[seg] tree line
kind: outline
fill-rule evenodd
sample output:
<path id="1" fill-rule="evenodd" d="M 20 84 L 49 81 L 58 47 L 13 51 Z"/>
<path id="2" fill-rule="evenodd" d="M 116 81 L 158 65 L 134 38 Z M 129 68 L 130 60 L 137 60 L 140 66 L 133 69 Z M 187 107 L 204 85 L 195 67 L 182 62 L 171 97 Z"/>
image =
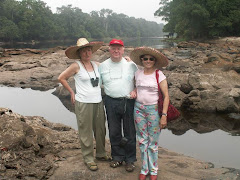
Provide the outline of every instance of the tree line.
<path id="1" fill-rule="evenodd" d="M 163 31 L 169 32 L 173 32 L 177 33 L 179 37 L 183 37 L 188 39 L 205 38 L 209 38 L 231 36 L 240 36 L 240 0 L 160 0 L 160 7 L 155 13 L 156 16 L 160 16 L 168 22 L 164 27 Z"/>
<path id="2" fill-rule="evenodd" d="M 55 13 L 53 13 L 46 3 L 40 0 L 24 0 L 20 1 L 14 0 L 0 0 L 0 41 L 17 41 L 40 40 L 57 40 L 76 39 L 80 37 L 85 37 L 91 39 L 99 39 L 109 37 L 111 38 L 116 37 L 151 37 L 162 36 L 162 32 L 163 24 L 157 24 L 156 22 L 148 21 L 144 19 L 137 19 L 133 17 L 129 17 L 124 14 L 118 14 L 109 9 L 103 9 L 99 11 L 92 11 L 90 14 L 82 12 L 81 8 L 73 7 L 71 5 L 59 7 Z"/>

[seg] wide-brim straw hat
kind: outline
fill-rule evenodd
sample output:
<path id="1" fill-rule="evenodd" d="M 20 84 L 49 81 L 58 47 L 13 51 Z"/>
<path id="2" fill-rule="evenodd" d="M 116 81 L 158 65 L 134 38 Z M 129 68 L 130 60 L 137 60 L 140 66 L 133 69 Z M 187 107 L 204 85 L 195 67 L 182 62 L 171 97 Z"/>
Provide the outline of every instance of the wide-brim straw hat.
<path id="1" fill-rule="evenodd" d="M 97 42 L 99 41 L 92 42 L 88 42 L 86 38 L 79 38 L 77 41 L 76 46 L 72 46 L 66 49 L 65 53 L 68 58 L 71 59 L 78 59 L 80 58 L 78 50 L 85 47 L 92 47 L 92 53 L 96 52 L 103 44 L 103 42 Z"/>
<path id="2" fill-rule="evenodd" d="M 133 61 L 138 65 L 143 66 L 142 61 L 140 58 L 142 55 L 150 55 L 154 57 L 155 57 L 156 60 L 155 67 L 158 68 L 166 67 L 168 64 L 168 58 L 160 52 L 157 50 L 153 48 L 149 47 L 137 47 L 139 48 L 135 48 L 130 54 L 130 57 L 132 61 Z"/>

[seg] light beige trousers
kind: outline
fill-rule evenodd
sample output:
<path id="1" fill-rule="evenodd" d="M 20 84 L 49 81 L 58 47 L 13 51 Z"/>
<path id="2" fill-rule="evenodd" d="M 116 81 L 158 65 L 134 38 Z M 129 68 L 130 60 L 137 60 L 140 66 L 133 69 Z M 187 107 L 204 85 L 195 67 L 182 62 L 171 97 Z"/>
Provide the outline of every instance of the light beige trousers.
<path id="1" fill-rule="evenodd" d="M 93 149 L 94 151 L 93 142 L 93 135 L 94 135 L 96 142 L 96 157 L 102 157 L 106 155 L 105 148 L 105 139 L 106 131 L 105 122 L 106 122 L 104 109 L 102 100 L 100 103 L 84 103 L 76 101 L 75 104 L 75 112 L 77 119 L 78 129 L 81 147 L 82 153 L 85 163 L 93 162 L 94 160 L 94 154 Z"/>

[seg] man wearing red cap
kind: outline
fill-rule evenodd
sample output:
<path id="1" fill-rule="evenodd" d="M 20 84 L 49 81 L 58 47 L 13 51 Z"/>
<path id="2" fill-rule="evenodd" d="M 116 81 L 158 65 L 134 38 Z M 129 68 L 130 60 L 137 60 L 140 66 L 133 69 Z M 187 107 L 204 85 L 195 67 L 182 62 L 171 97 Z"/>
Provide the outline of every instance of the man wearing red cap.
<path id="1" fill-rule="evenodd" d="M 134 122 L 133 117 L 133 112 L 134 106 L 136 95 L 134 89 L 134 75 L 137 70 L 137 67 L 135 63 L 131 61 L 129 62 L 123 57 L 124 51 L 124 44 L 122 40 L 112 39 L 109 44 L 109 48 L 110 58 L 100 64 L 99 69 L 100 74 L 104 85 L 104 90 L 106 95 L 104 100 L 106 109 L 111 147 L 111 154 L 113 159 L 109 166 L 115 168 L 122 165 L 123 161 L 126 163 L 125 170 L 131 173 L 134 169 L 134 163 L 136 160 L 136 134 Z"/>

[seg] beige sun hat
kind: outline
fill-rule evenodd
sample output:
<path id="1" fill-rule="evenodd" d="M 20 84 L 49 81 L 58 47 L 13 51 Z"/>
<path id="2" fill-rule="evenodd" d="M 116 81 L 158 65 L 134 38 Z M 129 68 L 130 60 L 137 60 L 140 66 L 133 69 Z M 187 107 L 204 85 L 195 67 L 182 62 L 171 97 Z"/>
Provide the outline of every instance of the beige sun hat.
<path id="1" fill-rule="evenodd" d="M 142 62 L 140 58 L 143 55 L 150 55 L 154 57 L 155 57 L 156 61 L 155 65 L 157 69 L 158 68 L 166 67 L 168 64 L 168 58 L 162 54 L 162 53 L 155 49 L 150 47 L 137 47 L 139 48 L 135 48 L 130 54 L 130 57 L 132 60 L 133 61 L 138 65 L 142 66 Z"/>
<path id="2" fill-rule="evenodd" d="M 98 41 L 92 42 L 88 42 L 86 38 L 79 38 L 77 41 L 77 42 L 76 46 L 72 46 L 66 49 L 65 53 L 68 58 L 71 59 L 78 59 L 80 58 L 78 50 L 85 47 L 92 47 L 92 53 L 96 52 L 103 44 L 103 42 L 96 42 Z"/>

